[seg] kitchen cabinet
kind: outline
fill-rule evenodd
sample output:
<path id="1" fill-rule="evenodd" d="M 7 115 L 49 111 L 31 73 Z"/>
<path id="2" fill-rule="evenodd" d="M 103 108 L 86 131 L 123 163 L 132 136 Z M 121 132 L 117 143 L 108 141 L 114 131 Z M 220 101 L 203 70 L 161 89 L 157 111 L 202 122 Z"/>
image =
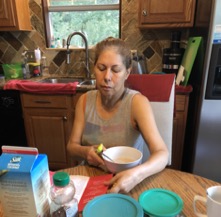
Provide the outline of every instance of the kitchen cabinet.
<path id="1" fill-rule="evenodd" d="M 56 170 L 66 168 L 75 165 L 75 162 L 72 162 L 66 151 L 66 146 L 68 142 L 71 132 L 73 122 L 74 118 L 74 111 L 76 103 L 78 99 L 81 94 L 79 93 L 72 95 L 46 95 L 26 93 L 21 93 L 21 98 L 26 132 L 28 145 L 29 146 L 38 148 L 39 152 L 47 154 L 49 163 L 49 168 L 52 170 Z"/>
<path id="2" fill-rule="evenodd" d="M 167 28 L 188 27 L 192 27 L 194 22 L 194 16 L 196 0 L 163 0 L 165 1 L 159 0 L 139 0 L 139 19 L 139 27 L 142 28 Z"/>
<path id="3" fill-rule="evenodd" d="M 181 90 L 183 91 L 176 90 L 175 99 L 175 110 L 173 123 L 173 127 L 172 156 L 172 161 L 171 168 L 181 170 L 182 158 L 183 156 L 184 140 L 186 125 L 187 116 L 188 112 L 189 99 L 189 95 L 193 88 L 189 86 L 188 88 Z"/>
<path id="4" fill-rule="evenodd" d="M 0 31 L 16 31 L 20 30 L 25 31 L 30 31 L 32 30 L 31 25 L 29 7 L 29 0 L 0 0 Z"/>

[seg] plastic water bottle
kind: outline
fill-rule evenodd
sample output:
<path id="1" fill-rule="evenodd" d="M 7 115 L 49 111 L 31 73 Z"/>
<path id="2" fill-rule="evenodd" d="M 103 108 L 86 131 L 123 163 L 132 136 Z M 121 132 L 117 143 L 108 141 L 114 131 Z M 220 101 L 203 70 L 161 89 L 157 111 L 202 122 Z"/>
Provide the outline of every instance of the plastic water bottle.
<path id="1" fill-rule="evenodd" d="M 51 205 L 50 206 L 50 213 L 52 217 L 77 217 L 78 215 L 78 203 L 77 199 L 74 198 L 75 192 L 75 188 L 74 184 L 70 179 L 70 177 L 68 173 L 64 172 L 58 172 L 53 175 L 53 184 L 50 190 Z"/>

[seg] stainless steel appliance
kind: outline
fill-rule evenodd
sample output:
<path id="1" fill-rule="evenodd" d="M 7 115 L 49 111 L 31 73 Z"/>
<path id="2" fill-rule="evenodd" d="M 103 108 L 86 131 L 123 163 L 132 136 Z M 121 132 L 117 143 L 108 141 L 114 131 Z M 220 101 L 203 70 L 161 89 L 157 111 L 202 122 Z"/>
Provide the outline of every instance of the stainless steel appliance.
<path id="1" fill-rule="evenodd" d="M 199 11 L 197 13 L 198 18 L 202 19 L 208 15 L 208 23 L 206 20 L 199 25 L 197 31 L 191 33 L 194 35 L 203 36 L 205 48 L 205 53 L 203 65 L 203 68 L 198 67 L 191 73 L 195 74 L 190 81 L 194 88 L 195 92 L 190 100 L 189 114 L 187 125 L 183 163 L 183 169 L 193 173 L 216 181 L 221 182 L 221 105 L 221 15 L 220 11 L 221 5 L 221 0 L 209 0 L 208 1 L 198 0 L 198 10 L 205 3 L 204 13 Z"/>
<path id="2" fill-rule="evenodd" d="M 148 73 L 147 69 L 146 62 L 144 55 L 142 55 L 138 54 L 137 50 L 131 50 L 132 56 L 133 57 L 132 64 L 132 69 L 131 73 L 134 74 L 146 74 Z"/>

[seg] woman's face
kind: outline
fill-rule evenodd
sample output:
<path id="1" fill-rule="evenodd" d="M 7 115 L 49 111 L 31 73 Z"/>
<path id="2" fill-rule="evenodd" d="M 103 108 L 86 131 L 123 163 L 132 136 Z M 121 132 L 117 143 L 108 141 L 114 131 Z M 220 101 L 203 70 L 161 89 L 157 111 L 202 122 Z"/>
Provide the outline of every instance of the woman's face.
<path id="1" fill-rule="evenodd" d="M 125 65 L 123 64 L 123 60 L 121 56 L 122 55 L 117 54 L 114 48 L 104 50 L 100 55 L 95 65 L 94 69 L 96 80 L 96 84 L 102 95 L 107 96 L 112 96 L 118 93 L 120 93 L 124 91 L 124 83 L 128 76 L 129 76 L 130 70 L 130 69 L 127 70 Z"/>

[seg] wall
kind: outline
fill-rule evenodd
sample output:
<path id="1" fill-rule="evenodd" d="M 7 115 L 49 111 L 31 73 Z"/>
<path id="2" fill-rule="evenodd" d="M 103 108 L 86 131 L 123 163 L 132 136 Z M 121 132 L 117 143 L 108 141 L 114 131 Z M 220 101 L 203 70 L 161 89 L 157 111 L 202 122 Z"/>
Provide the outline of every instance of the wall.
<path id="1" fill-rule="evenodd" d="M 57 74 L 65 75 L 67 74 L 82 75 L 83 71 L 84 52 L 80 49 L 71 53 L 72 64 L 68 66 L 65 62 L 66 58 L 66 52 L 53 49 L 46 49 L 45 44 L 44 26 L 43 21 L 41 4 L 41 0 L 30 0 L 30 14 L 33 31 L 29 32 L 0 32 L 0 64 L 5 63 L 21 62 L 21 54 L 25 49 L 29 50 L 33 50 L 39 47 L 44 55 L 45 55 L 49 64 L 49 72 L 54 75 Z M 162 49 L 170 46 L 170 38 L 171 30 L 167 29 L 155 30 L 146 29 L 141 31 L 138 27 L 138 0 L 122 0 L 121 34 L 121 37 L 130 45 L 131 49 L 135 49 L 144 54 L 146 58 L 148 73 L 157 72 L 162 71 Z M 182 29 L 182 41 L 186 41 L 188 37 L 188 29 Z M 90 50 L 90 67 L 92 70 L 93 62 L 93 55 Z"/>

